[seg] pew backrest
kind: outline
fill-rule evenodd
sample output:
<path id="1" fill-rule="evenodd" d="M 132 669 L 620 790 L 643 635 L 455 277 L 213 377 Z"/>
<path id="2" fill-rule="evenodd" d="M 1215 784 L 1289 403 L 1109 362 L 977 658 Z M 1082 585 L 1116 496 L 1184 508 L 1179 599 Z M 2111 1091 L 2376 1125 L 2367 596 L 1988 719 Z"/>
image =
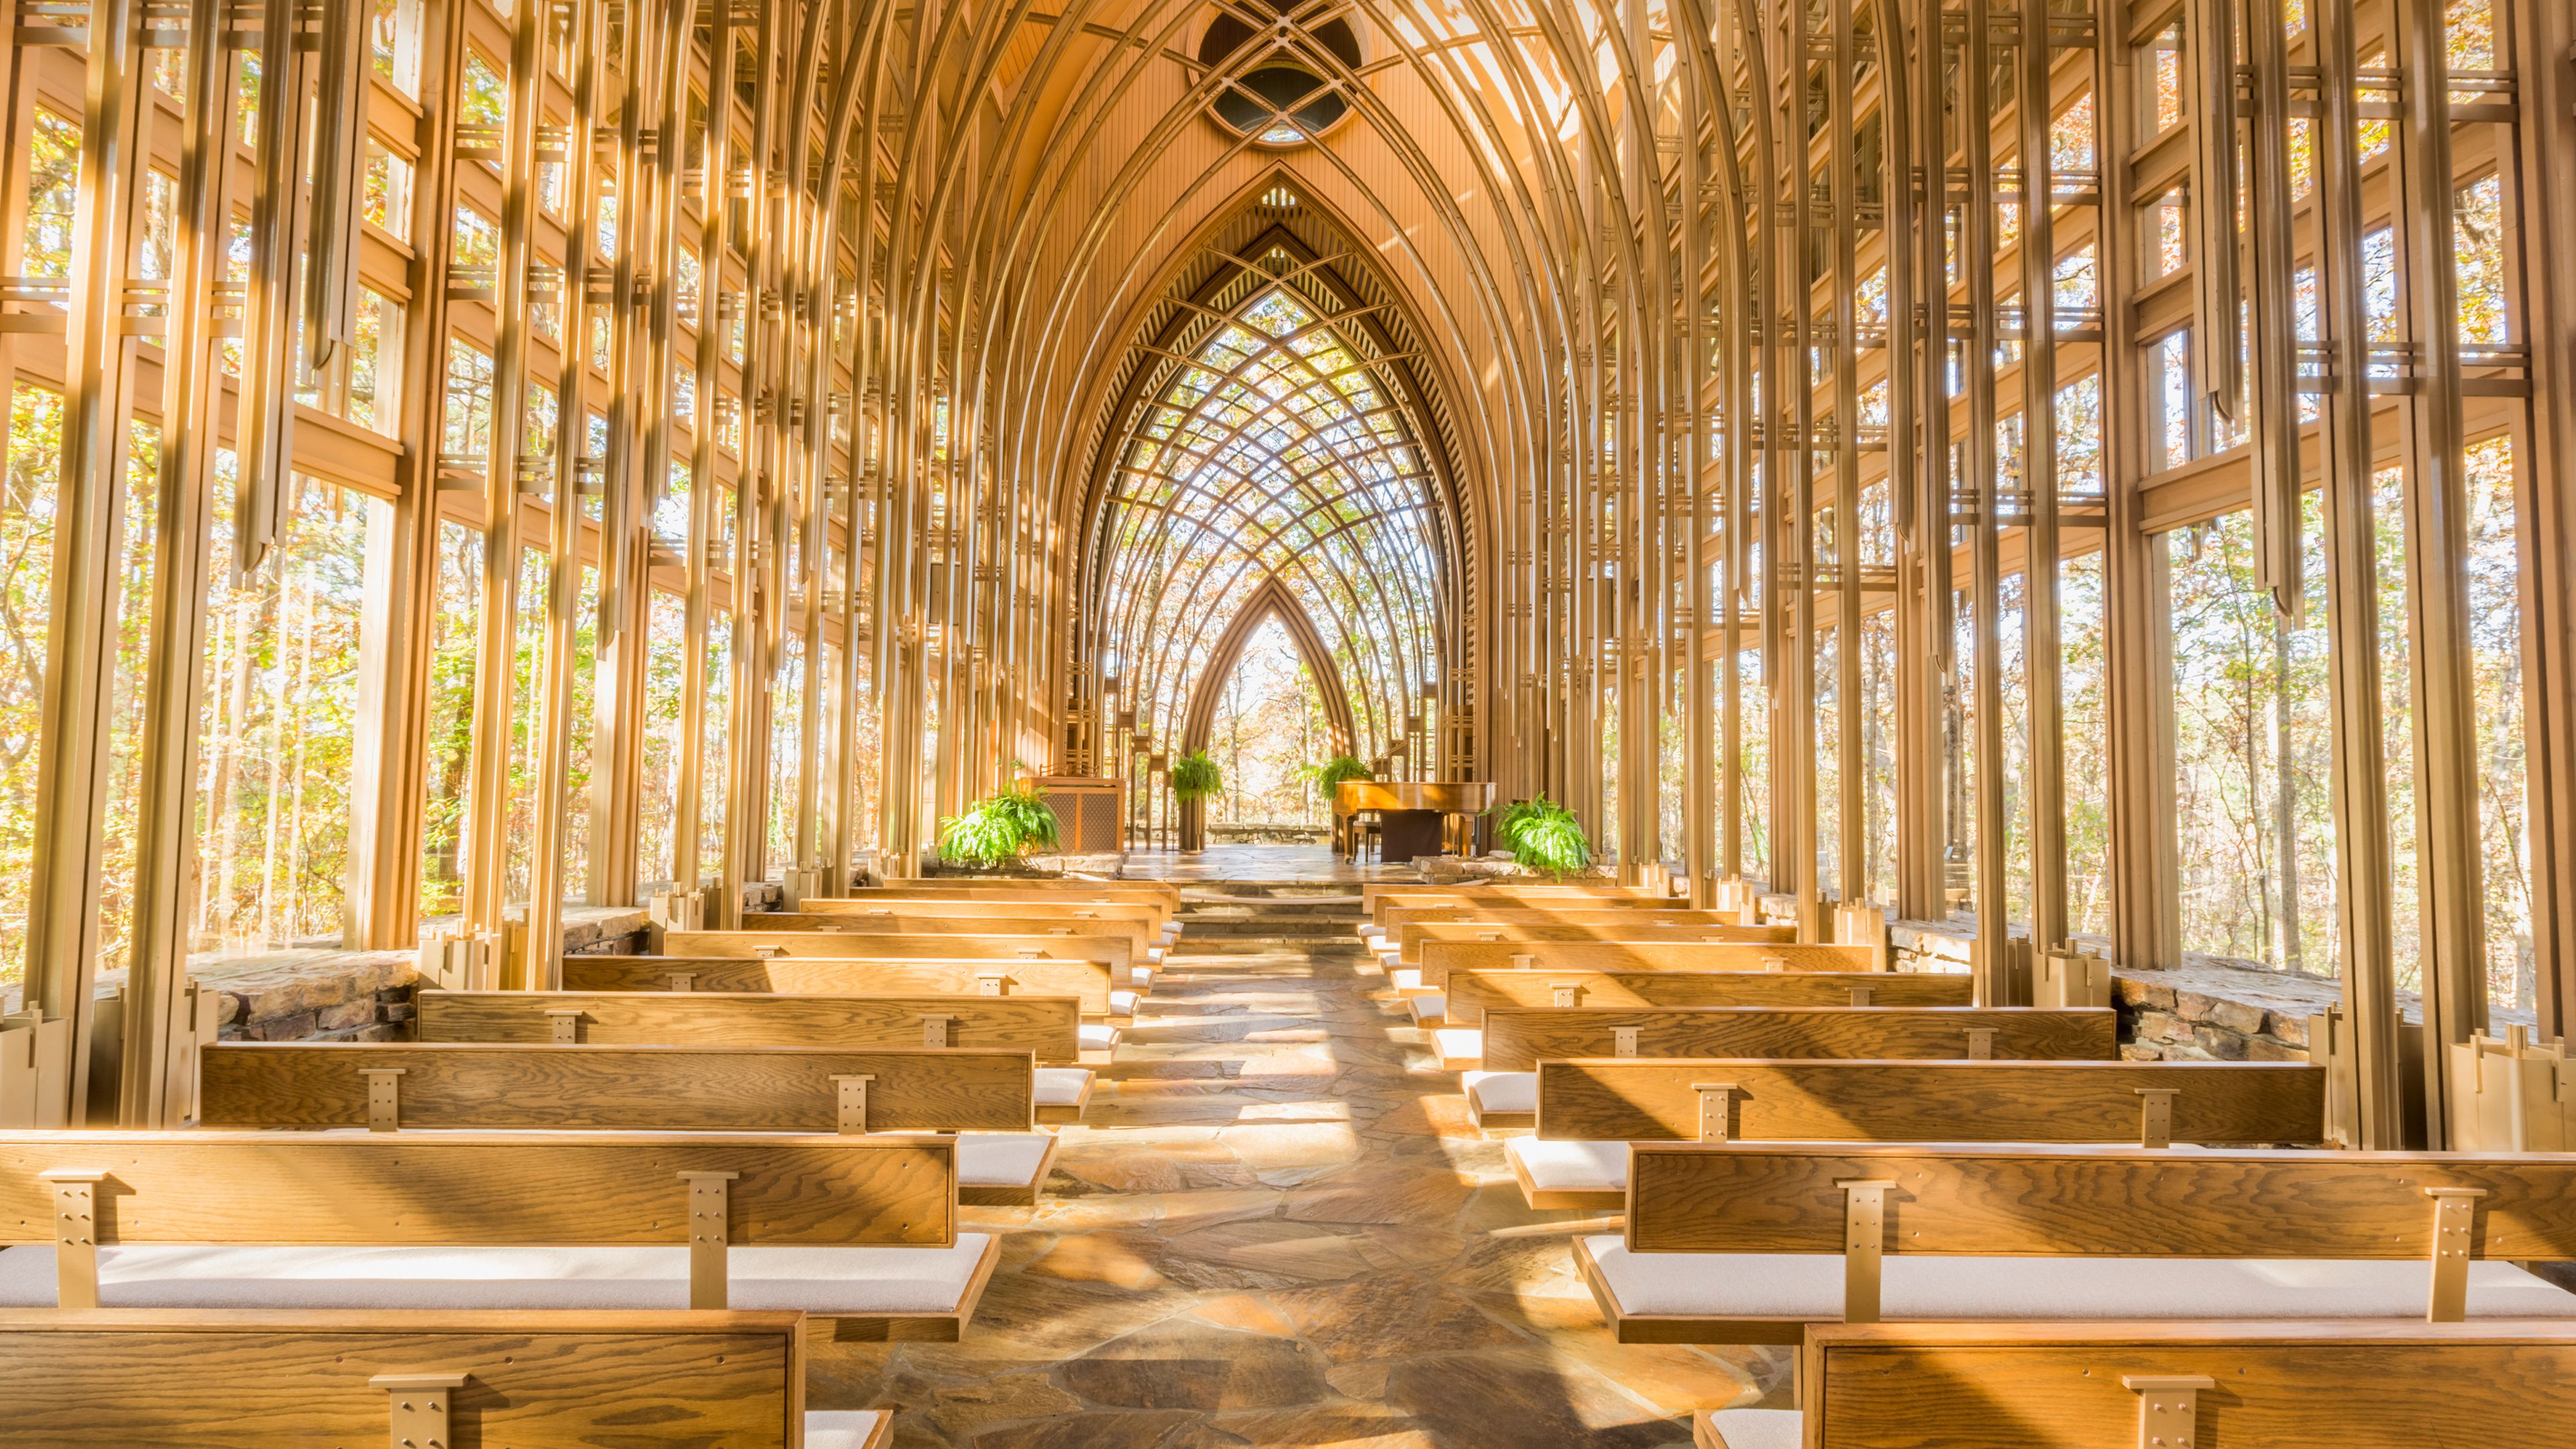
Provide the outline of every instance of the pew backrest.
<path id="1" fill-rule="evenodd" d="M 1022 889 L 1010 884 L 932 884 L 856 888 L 844 897 L 805 897 L 791 908 L 803 912 L 829 912 L 878 906 L 891 902 L 930 901 L 952 904 L 975 903 L 1006 904 L 1019 902 L 1062 905 L 1105 904 L 1146 907 L 1158 925 L 1170 921 L 1181 904 L 1177 891 L 1146 886 L 1093 886 L 1083 889 Z"/>
<path id="2" fill-rule="evenodd" d="M 1688 970 L 1879 972 L 1872 953 L 1865 947 L 1722 937 L 1695 930 L 1630 928 L 1615 933 L 1616 939 L 1559 931 L 1534 936 L 1529 930 L 1487 923 L 1446 922 L 1408 926 L 1402 934 L 1420 933 L 1408 965 L 1419 967 L 1425 985 L 1436 986 L 1456 969 L 1568 969 L 1609 971 Z M 1733 928 L 1736 933 L 1785 934 L 1785 928 Z"/>
<path id="3" fill-rule="evenodd" d="M 747 918 L 746 925 L 764 931 L 843 932 L 849 931 L 942 929 L 961 924 L 979 933 L 1058 934 L 1125 939 L 1140 957 L 1147 947 L 1161 944 L 1161 928 L 1145 908 L 1072 903 L 1058 904 L 913 901 L 889 906 L 864 905 L 852 910 L 764 913 Z"/>
<path id="4" fill-rule="evenodd" d="M 812 930 L 666 931 L 658 956 L 675 957 L 898 959 L 1016 959 L 1033 958 L 1094 961 L 1115 969 L 1122 980 L 1138 959 L 1132 941 L 1124 937 L 1076 934 L 1072 929 L 1009 932 L 988 929 L 996 923 L 959 918 L 900 917 L 869 920 L 867 930 L 846 927 Z"/>
<path id="5" fill-rule="evenodd" d="M 759 1047 L 240 1042 L 211 1045 L 202 1053 L 200 1123 L 208 1128 L 347 1128 L 503 1131 L 588 1130 L 828 1133 L 1027 1131 L 1035 1122 L 1034 1060 L 1026 1051 L 963 1048 L 851 1050 L 809 1047 Z"/>
<path id="6" fill-rule="evenodd" d="M 1081 1000 L 1074 995 L 797 995 L 696 989 L 696 972 L 664 972 L 660 985 L 669 988 L 673 975 L 687 977 L 687 990 L 525 992 L 420 990 L 414 997 L 414 1037 L 422 1042 L 560 1043 L 726 1047 L 830 1047 L 855 1050 L 924 1046 L 1028 1051 L 1041 1065 L 1078 1061 Z M 709 973 L 769 968 L 768 962 L 725 962 Z"/>
<path id="7" fill-rule="evenodd" d="M 1613 1057 L 2108 1060 L 2116 1056 L 2116 1022 L 2110 1009 L 2075 1010 L 1872 1007 L 1864 1008 L 1619 1008 L 1487 1007 L 1482 1012 L 1484 1070 L 1532 1072 L 1540 1060 Z"/>
<path id="8" fill-rule="evenodd" d="M 1569 999 L 1575 1008 L 1620 1009 L 1747 1007 L 1848 1007 L 1856 1004 L 1892 1007 L 1965 1007 L 1972 999 L 1972 980 L 1965 975 L 1868 972 L 1771 972 L 1691 969 L 1658 970 L 1526 969 L 1506 968 L 1450 969 L 1445 973 L 1446 1021 L 1457 1026 L 1478 1027 L 1487 1013 L 1498 1008 L 1554 1007 Z M 1426 951 L 1427 963 L 1441 948 Z"/>
<path id="9" fill-rule="evenodd" d="M 791 1312 L 160 1310 L 0 1310 L 0 1442 L 62 1449 L 276 1449 L 286 1445 L 400 1445 L 422 1412 L 472 1428 L 465 1442 L 493 1445 L 602 1445 L 634 1442 L 637 1425 L 686 1425 L 692 1442 L 750 1449 L 790 1449 L 799 1442 L 804 1399 L 804 1314 Z M 410 1443 L 448 1442 L 443 1434 L 413 1431 Z"/>
<path id="10" fill-rule="evenodd" d="M 1640 1059 L 1540 1060 L 1537 1072 L 1537 1135 L 1542 1139 L 1602 1141 L 1773 1141 L 2292 1144 L 2324 1140 L 2326 1068 L 2310 1063 Z"/>
<path id="11" fill-rule="evenodd" d="M 1809 1326 L 1799 1360 L 1804 1446 L 1902 1443 L 1940 1449 L 2077 1449 L 2140 1442 L 2142 1420 L 2152 1415 L 2166 1443 L 2218 1442 L 2275 1449 L 2340 1449 L 2353 1444 L 2414 1445 L 2448 1442 L 2479 1422 L 2532 1449 L 2576 1449 L 2576 1325 L 2555 1322 L 2477 1323 L 2137 1321 L 2100 1323 L 1820 1324 Z"/>
<path id="12" fill-rule="evenodd" d="M 870 891 L 900 894 L 923 891 L 966 892 L 1097 894 L 1123 895 L 1140 894 L 1152 896 L 1177 908 L 1182 900 L 1182 886 L 1172 882 L 1130 879 L 1095 879 L 1080 877 L 1001 877 L 989 878 L 938 876 L 885 878 L 875 885 L 854 888 L 853 894 Z"/>
<path id="13" fill-rule="evenodd" d="M 1378 924 L 1387 924 L 1389 913 L 1400 910 L 1439 909 L 1477 911 L 1504 909 L 1526 909 L 1560 911 L 1588 911 L 1621 910 L 1651 912 L 1687 911 L 1692 909 L 1686 899 L 1643 895 L 1608 896 L 1587 894 L 1551 895 L 1379 888 L 1367 900 L 1369 919 Z"/>
<path id="14" fill-rule="evenodd" d="M 691 991 L 762 992 L 840 995 L 1026 995 L 1074 997 L 1083 1016 L 1104 1016 L 1111 1011 L 1110 991 L 1124 986 L 1126 973 L 1099 961 L 1051 956 L 991 956 L 944 959 L 935 956 L 891 957 L 865 954 L 848 957 L 565 956 L 563 984 L 568 991 L 645 991 L 670 988 L 674 977 L 687 977 Z"/>
<path id="15" fill-rule="evenodd" d="M 1641 901 L 1656 905 L 1678 902 L 1676 898 L 1635 887 L 1596 883 L 1501 883 L 1443 886 L 1409 882 L 1364 884 L 1359 888 L 1363 910 L 1373 918 L 1379 902 L 1389 896 L 1437 895 L 1465 900 L 1506 904 L 1518 901 L 1541 902 L 1591 900 Z"/>
<path id="16" fill-rule="evenodd" d="M 0 1132 L 0 1244 L 53 1243 L 63 1308 L 97 1304 L 96 1246 L 118 1243 L 499 1246 L 686 1245 L 691 1255 L 692 1306 L 723 1307 L 727 1246 L 953 1246 L 957 1239 L 956 1139 L 936 1136 L 609 1132 L 313 1133 L 195 1130 Z"/>
<path id="17" fill-rule="evenodd" d="M 1573 924 L 1545 918 L 1486 919 L 1418 922 L 1389 926 L 1388 932 L 1399 944 L 1399 959 L 1407 966 L 1421 965 L 1423 944 L 1430 941 L 1711 943 L 1789 944 L 1791 928 L 1724 924 L 1663 926 L 1620 922 Z"/>

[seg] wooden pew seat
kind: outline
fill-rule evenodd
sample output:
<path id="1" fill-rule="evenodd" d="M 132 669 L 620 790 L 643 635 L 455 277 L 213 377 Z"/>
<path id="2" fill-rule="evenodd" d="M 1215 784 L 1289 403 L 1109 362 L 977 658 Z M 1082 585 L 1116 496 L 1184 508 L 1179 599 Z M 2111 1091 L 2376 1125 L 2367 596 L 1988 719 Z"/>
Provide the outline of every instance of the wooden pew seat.
<path id="1" fill-rule="evenodd" d="M 1816 1325 L 1808 1330 L 1797 1368 L 1801 1401 L 1815 1414 L 1813 1441 L 1829 1447 L 1902 1443 L 1917 1449 L 2087 1449 L 2118 1444 L 2254 1446 L 2418 1446 L 2486 1435 L 2533 1449 L 2576 1447 L 2576 1329 L 2564 1324 L 2196 1322 Z M 1811 1441 L 1806 1414 L 1793 1409 L 1700 1410 L 1693 1425 L 1696 1449 L 1801 1449 Z"/>
<path id="2" fill-rule="evenodd" d="M 756 1449 L 803 1449 L 886 1449 L 894 1427 L 890 1411 L 805 1411 L 805 1318 L 793 1312 L 614 1313 L 565 1311 L 408 1313 L 42 1310 L 0 1312 L 0 1443 L 53 1449 L 280 1449 L 284 1446 L 449 1443 L 544 1446 L 635 1444 L 638 1426 L 687 1427 L 687 1442 Z"/>
<path id="3" fill-rule="evenodd" d="M 15 1132 L 0 1134 L 0 1284 L 0 1308 L 55 1308 L 67 1283 L 95 1292 L 98 1307 L 246 1309 L 670 1309 L 696 1306 L 803 1311 L 838 1338 L 954 1341 L 999 1261 L 999 1238 L 957 1230 L 956 1138 L 628 1132 Z M 59 1254 L 58 1223 L 94 1223 L 67 1259 Z"/>
<path id="4" fill-rule="evenodd" d="M 2519 1268 L 2512 1259 L 2558 1259 L 2576 1252 L 2576 1160 L 2539 1156 L 2226 1150 L 2178 1154 L 2126 1148 L 1639 1144 L 1633 1150 L 1627 1232 L 1578 1236 L 1574 1263 L 1621 1342 L 1794 1343 L 1807 1323 L 1854 1321 L 2402 1320 L 2426 1318 L 2440 1206 L 2427 1189 L 2475 1190 L 2475 1228 L 2466 1232 L 2459 1303 L 2466 1319 L 2576 1321 L 2576 1296 Z"/>
<path id="5" fill-rule="evenodd" d="M 99 1248 L 100 1303 L 103 1308 L 303 1309 L 348 1310 L 683 1309 L 691 1299 L 686 1246 L 292 1246 L 143 1244 Z M 733 1247 L 728 1256 L 728 1304 L 739 1309 L 794 1310 L 829 1318 L 939 1318 L 970 1308 L 999 1253 L 997 1237 L 962 1232 L 950 1247 Z M 47 1244 L 0 1248 L 0 1308 L 50 1308 L 57 1305 L 55 1248 Z"/>

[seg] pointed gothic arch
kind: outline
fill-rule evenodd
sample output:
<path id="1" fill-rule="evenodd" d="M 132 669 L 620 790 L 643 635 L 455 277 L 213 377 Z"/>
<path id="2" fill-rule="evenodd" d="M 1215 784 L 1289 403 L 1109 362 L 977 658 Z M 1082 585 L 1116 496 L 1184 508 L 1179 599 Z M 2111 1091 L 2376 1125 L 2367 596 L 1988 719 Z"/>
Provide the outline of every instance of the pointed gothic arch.
<path id="1" fill-rule="evenodd" d="M 1275 577 L 1263 579 L 1218 640 L 1191 691 L 1181 734 L 1181 749 L 1187 753 L 1205 748 L 1212 725 L 1214 711 L 1225 682 L 1231 677 L 1249 640 L 1264 622 L 1276 618 L 1290 637 L 1302 662 L 1316 677 L 1337 753 L 1356 753 L 1360 739 L 1347 692 L 1326 642 L 1293 593 Z"/>

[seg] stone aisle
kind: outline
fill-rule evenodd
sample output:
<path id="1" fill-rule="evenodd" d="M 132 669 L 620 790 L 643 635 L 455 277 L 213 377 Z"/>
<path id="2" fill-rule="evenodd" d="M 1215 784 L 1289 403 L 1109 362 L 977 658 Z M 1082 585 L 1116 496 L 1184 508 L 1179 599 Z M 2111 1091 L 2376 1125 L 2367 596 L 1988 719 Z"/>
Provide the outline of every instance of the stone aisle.
<path id="1" fill-rule="evenodd" d="M 1056 1171 L 1038 1208 L 965 1210 L 969 1223 L 1006 1234 L 1002 1264 L 961 1344 L 816 1345 L 811 1406 L 894 1408 L 900 1445 L 998 1449 L 1174 1449 L 1233 1445 L 1475 1449 L 1688 1449 L 1688 1410 L 1751 1401 L 1782 1382 L 1786 1360 L 1763 1352 L 1613 1344 L 1568 1263 L 1566 1235 L 1599 1220 L 1524 1208 L 1496 1143 L 1471 1126 L 1454 1077 L 1439 1073 L 1372 964 L 1364 976 L 1351 934 L 1356 904 L 1255 900 L 1194 908 L 1189 933 L 1096 1090 L 1084 1124 L 1065 1128 Z"/>

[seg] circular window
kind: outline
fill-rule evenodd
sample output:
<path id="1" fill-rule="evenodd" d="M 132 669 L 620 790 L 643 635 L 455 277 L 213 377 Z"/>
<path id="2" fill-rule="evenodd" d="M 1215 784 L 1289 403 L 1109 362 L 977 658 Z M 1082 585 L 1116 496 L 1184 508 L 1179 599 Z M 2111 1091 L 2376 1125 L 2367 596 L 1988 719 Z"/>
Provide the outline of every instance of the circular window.
<path id="1" fill-rule="evenodd" d="M 1317 53 L 1327 53 L 1350 69 L 1360 63 L 1358 39 L 1347 22 L 1338 17 L 1310 30 L 1290 23 L 1280 7 L 1282 0 L 1251 0 L 1251 5 L 1281 18 L 1278 24 L 1256 28 L 1235 12 L 1220 12 L 1210 22 L 1198 46 L 1198 60 L 1211 68 L 1221 68 L 1248 48 L 1263 46 L 1267 52 L 1220 93 L 1210 108 L 1227 127 L 1267 145 L 1292 145 L 1310 141 L 1342 120 L 1350 105 L 1323 77 Z M 1289 37 L 1284 45 L 1273 45 L 1282 35 Z"/>

